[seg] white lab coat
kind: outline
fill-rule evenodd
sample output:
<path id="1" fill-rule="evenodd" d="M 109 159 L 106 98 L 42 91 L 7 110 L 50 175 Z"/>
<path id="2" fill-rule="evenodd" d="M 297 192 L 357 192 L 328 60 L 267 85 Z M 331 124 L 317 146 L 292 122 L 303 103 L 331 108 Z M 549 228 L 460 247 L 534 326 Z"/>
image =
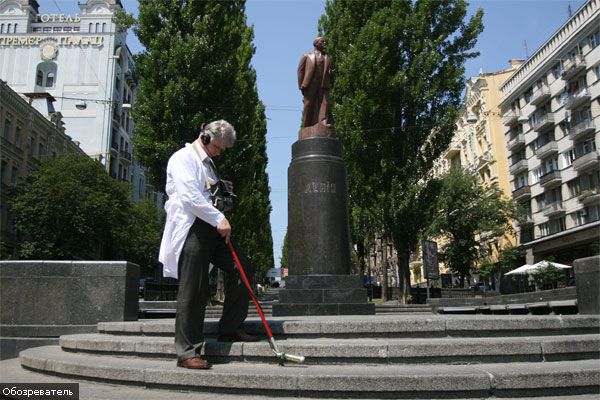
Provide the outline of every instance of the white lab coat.
<path id="1" fill-rule="evenodd" d="M 168 277 L 178 278 L 178 263 L 181 252 L 189 231 L 196 218 L 199 218 L 215 227 L 226 217 L 210 203 L 210 194 L 206 187 L 207 176 L 211 185 L 217 178 L 213 170 L 210 166 L 210 158 L 198 144 L 199 154 L 195 152 L 193 145 L 188 143 L 185 147 L 173 154 L 169 160 L 167 168 L 166 191 L 169 200 L 165 203 L 166 221 L 159 254 L 159 260 L 163 265 L 163 276 Z"/>

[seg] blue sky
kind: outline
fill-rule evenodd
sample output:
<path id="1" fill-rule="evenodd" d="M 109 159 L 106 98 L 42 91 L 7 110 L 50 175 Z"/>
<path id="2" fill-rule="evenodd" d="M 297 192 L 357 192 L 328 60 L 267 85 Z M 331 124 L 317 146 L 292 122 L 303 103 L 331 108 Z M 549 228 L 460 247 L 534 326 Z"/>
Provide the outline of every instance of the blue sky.
<path id="1" fill-rule="evenodd" d="M 272 208 L 271 221 L 276 266 L 279 266 L 282 245 L 287 225 L 287 169 L 291 160 L 291 145 L 296 141 L 301 115 L 302 97 L 297 87 L 296 76 L 297 64 L 303 52 L 310 51 L 317 32 L 317 21 L 324 11 L 325 0 L 248 0 L 247 7 L 248 23 L 254 26 L 256 52 L 252 63 L 257 72 L 259 96 L 265 105 L 268 121 L 267 143 L 268 167 Z M 465 78 L 477 75 L 479 71 L 492 72 L 508 68 L 508 59 L 523 59 L 533 54 L 568 18 L 569 4 L 573 13 L 586 1 L 580 0 L 481 0 L 470 2 L 469 13 L 473 14 L 479 7 L 484 10 L 484 31 L 480 36 L 476 49 L 482 54 L 477 58 L 467 62 Z M 78 9 L 74 0 L 39 0 L 41 12 L 54 12 L 75 13 Z M 132 33 L 127 40 L 132 53 L 141 52 L 141 46 Z M 121 0 L 126 11 L 136 14 L 137 0 Z"/>

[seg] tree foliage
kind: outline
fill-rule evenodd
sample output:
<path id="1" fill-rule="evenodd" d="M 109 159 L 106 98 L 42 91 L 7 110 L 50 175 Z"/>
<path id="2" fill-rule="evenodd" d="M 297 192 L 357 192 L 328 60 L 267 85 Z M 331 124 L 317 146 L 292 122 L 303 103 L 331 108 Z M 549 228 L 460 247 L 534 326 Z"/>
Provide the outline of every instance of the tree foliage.
<path id="1" fill-rule="evenodd" d="M 504 199 L 502 192 L 495 183 L 488 186 L 483 184 L 476 175 L 459 168 L 453 168 L 442 178 L 442 189 L 438 199 L 437 206 L 438 211 L 429 229 L 428 233 L 433 236 L 442 236 L 446 241 L 442 249 L 447 263 L 451 270 L 461 276 L 461 280 L 470 273 L 475 261 L 488 255 L 487 242 L 491 240 L 502 236 L 511 229 L 510 220 L 516 216 L 517 206 L 513 201 Z"/>
<path id="2" fill-rule="evenodd" d="M 269 214 L 271 210 L 266 163 L 266 121 L 264 105 L 259 101 L 256 84 L 256 74 L 250 63 L 254 50 L 252 28 L 246 25 L 245 1 L 206 1 L 192 0 L 175 2 L 166 0 L 141 0 L 135 33 L 147 50 L 136 56 L 137 70 L 140 81 L 136 104 L 133 113 L 136 123 L 135 143 L 137 156 L 141 164 L 148 166 L 151 182 L 159 188 L 164 188 L 166 167 L 169 157 L 186 143 L 197 139 L 202 124 L 218 119 L 225 119 L 234 125 L 238 139 L 235 146 L 217 160 L 220 176 L 233 181 L 237 199 L 235 208 L 229 217 L 233 227 L 233 235 L 254 262 L 256 269 L 263 272 L 274 264 Z"/>
<path id="3" fill-rule="evenodd" d="M 10 205 L 16 231 L 20 238 L 18 250 L 20 259 L 46 259 L 125 260 L 137 263 L 142 267 L 151 267 L 151 257 L 156 258 L 158 251 L 158 238 L 162 229 L 160 211 L 151 203 L 132 204 L 128 185 L 110 178 L 100 164 L 84 156 L 71 155 L 43 162 L 39 169 L 28 174 L 13 189 Z"/>
<path id="4" fill-rule="evenodd" d="M 397 250 L 404 280 L 404 291 L 410 286 L 409 253 L 417 246 L 420 234 L 426 228 L 439 187 L 437 180 L 425 180 L 434 162 L 447 147 L 453 135 L 454 125 L 464 85 L 464 62 L 478 54 L 471 51 L 482 28 L 482 10 L 466 21 L 467 3 L 461 0 L 374 1 L 360 0 L 333 0 L 327 2 L 326 11 L 320 22 L 320 30 L 325 36 L 336 66 L 336 78 L 332 92 L 333 112 L 337 135 L 344 145 L 344 154 L 349 176 L 350 208 L 354 232 L 370 236 L 377 232 L 391 237 Z"/>

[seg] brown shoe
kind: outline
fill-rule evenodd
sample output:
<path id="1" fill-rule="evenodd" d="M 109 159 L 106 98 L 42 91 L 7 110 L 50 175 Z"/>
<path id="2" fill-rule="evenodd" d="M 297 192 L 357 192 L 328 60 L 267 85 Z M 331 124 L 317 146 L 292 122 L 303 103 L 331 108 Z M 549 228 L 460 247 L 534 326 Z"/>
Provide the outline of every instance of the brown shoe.
<path id="1" fill-rule="evenodd" d="M 259 341 L 258 337 L 251 335 L 241 330 L 234 333 L 228 334 L 220 334 L 217 339 L 220 342 L 254 342 Z"/>
<path id="2" fill-rule="evenodd" d="M 205 360 L 200 357 L 192 357 L 194 358 L 190 358 L 183 360 L 178 360 L 177 363 L 177 367 L 182 367 L 190 369 L 209 369 L 211 368 L 211 364 L 210 364 Z"/>

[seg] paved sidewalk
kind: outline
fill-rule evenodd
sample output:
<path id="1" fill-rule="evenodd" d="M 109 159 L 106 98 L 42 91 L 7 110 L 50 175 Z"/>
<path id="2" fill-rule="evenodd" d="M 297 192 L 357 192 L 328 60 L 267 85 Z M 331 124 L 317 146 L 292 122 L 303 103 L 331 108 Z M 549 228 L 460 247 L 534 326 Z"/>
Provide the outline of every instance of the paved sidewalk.
<path id="1" fill-rule="evenodd" d="M 236 395 L 232 394 L 180 391 L 156 389 L 150 389 L 142 387 L 120 385 L 79 380 L 80 400 L 162 400 L 166 399 L 171 400 L 271 400 L 279 399 L 286 400 L 308 400 L 307 398 L 289 397 L 279 397 L 275 391 L 272 396 L 250 396 L 243 394 Z M 17 358 L 0 361 L 0 382 L 5 383 L 70 383 L 77 382 L 72 379 L 50 376 L 23 369 Z M 577 395 L 570 396 L 545 397 L 544 400 L 598 400 L 598 395 Z M 518 398 L 518 400 L 541 400 L 541 398 Z M 511 400 L 506 397 L 502 400 Z"/>

